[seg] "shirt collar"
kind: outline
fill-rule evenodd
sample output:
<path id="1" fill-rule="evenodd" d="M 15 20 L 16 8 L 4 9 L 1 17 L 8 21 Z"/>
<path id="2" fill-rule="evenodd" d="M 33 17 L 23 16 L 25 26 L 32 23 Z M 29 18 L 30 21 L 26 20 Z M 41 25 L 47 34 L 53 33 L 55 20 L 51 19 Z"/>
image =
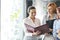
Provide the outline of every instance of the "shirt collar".
<path id="1" fill-rule="evenodd" d="M 29 16 L 28 19 L 31 19 Z M 36 18 L 35 17 L 35 19 L 36 19 Z"/>
<path id="2" fill-rule="evenodd" d="M 35 17 L 35 21 L 34 23 L 30 17 L 27 18 L 32 21 L 34 24 L 36 22 L 36 18 Z"/>
<path id="3" fill-rule="evenodd" d="M 29 16 L 28 19 L 31 19 Z"/>
<path id="4" fill-rule="evenodd" d="M 53 17 L 55 20 L 57 15 L 55 14 L 54 14 Z M 47 14 L 47 18 L 49 18 L 49 14 Z"/>

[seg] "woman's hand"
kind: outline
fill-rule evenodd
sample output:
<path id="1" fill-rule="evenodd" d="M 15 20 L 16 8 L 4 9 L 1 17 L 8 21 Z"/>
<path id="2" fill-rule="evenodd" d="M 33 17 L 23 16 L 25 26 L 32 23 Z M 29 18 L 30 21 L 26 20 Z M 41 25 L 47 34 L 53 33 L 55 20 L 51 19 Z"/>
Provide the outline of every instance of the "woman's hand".
<path id="1" fill-rule="evenodd" d="M 40 31 L 36 31 L 35 33 L 34 31 L 32 35 L 35 36 L 40 36 L 38 35 L 42 33 Z"/>
<path id="2" fill-rule="evenodd" d="M 58 35 L 60 35 L 60 30 L 57 30 Z"/>
<path id="3" fill-rule="evenodd" d="M 31 34 L 33 35 L 31 36 L 37 36 L 37 33 L 35 32 Z"/>
<path id="4" fill-rule="evenodd" d="M 49 36 L 49 34 L 47 33 L 44 34 L 47 36 Z"/>
<path id="5" fill-rule="evenodd" d="M 51 33 L 52 31 L 54 30 L 50 28 L 49 29 Z"/>
<path id="6" fill-rule="evenodd" d="M 41 34 L 41 31 L 36 31 L 37 35 Z"/>
<path id="7" fill-rule="evenodd" d="M 60 37 L 60 30 L 57 30 L 57 35 L 59 39 Z"/>
<path id="8" fill-rule="evenodd" d="M 60 33 L 60 30 L 57 30 L 57 33 Z"/>

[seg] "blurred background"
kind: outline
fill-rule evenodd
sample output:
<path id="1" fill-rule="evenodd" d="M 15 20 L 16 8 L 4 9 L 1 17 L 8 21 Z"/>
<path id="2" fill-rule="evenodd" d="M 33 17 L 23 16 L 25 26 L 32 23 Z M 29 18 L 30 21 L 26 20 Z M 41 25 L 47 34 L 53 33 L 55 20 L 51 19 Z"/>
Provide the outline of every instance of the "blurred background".
<path id="1" fill-rule="evenodd" d="M 37 13 L 36 17 L 40 19 L 41 20 L 41 24 L 42 24 L 42 20 L 44 16 L 45 14 L 46 16 L 47 10 L 47 4 L 50 2 L 54 2 L 58 5 L 56 6 L 60 6 L 60 0 L 1 0 L 1 32 L 0 30 L 1 36 L 1 40 L 23 40 L 24 34 L 22 27 L 22 22 L 24 18 L 28 17 L 27 8 L 30 6 L 35 6 L 36 8 Z"/>

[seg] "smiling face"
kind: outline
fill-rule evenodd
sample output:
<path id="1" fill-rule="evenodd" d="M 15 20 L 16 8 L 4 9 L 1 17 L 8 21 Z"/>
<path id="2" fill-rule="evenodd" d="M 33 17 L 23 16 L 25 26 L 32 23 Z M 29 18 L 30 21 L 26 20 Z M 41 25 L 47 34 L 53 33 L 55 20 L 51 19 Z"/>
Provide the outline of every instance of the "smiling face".
<path id="1" fill-rule="evenodd" d="M 49 6 L 47 10 L 48 10 L 48 13 L 53 13 L 54 12 L 54 8 L 51 6 Z"/>
<path id="2" fill-rule="evenodd" d="M 31 9 L 29 13 L 29 16 L 35 17 L 36 15 L 36 9 Z"/>
<path id="3" fill-rule="evenodd" d="M 57 6 L 54 2 L 52 3 L 48 3 L 47 8 L 48 13 L 55 13 L 56 12 L 56 8 Z"/>
<path id="4" fill-rule="evenodd" d="M 59 6 L 56 10 L 57 11 L 57 15 L 60 19 L 60 8 Z"/>

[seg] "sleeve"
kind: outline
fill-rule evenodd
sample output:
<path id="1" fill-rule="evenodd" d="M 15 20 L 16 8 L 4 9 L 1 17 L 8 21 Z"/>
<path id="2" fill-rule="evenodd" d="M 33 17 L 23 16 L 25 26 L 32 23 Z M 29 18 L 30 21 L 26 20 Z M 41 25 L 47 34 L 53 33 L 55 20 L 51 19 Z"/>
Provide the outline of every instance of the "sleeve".
<path id="1" fill-rule="evenodd" d="M 39 25 L 40 27 L 41 23 L 40 18 L 39 20 L 38 18 Z"/>
<path id="2" fill-rule="evenodd" d="M 29 35 L 32 36 L 32 33 L 28 32 L 27 33 L 27 29 L 24 24 L 26 21 L 24 19 L 22 23 L 23 30 L 25 35 Z"/>
<path id="3" fill-rule="evenodd" d="M 53 36 L 56 37 L 56 21 L 55 19 L 53 26 Z"/>
<path id="4" fill-rule="evenodd" d="M 47 16 L 48 15 L 45 15 L 42 20 L 42 25 L 45 24 L 46 24 Z"/>

